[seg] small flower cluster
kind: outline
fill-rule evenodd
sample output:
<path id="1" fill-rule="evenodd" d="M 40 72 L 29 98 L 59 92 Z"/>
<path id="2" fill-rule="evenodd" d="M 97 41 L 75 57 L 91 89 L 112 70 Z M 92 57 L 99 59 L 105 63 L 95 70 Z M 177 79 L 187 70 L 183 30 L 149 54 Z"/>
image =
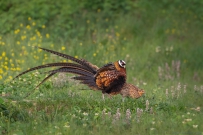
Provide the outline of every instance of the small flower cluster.
<path id="1" fill-rule="evenodd" d="M 168 63 L 165 63 L 165 68 L 164 68 L 160 66 L 158 68 L 158 75 L 160 80 L 174 80 L 174 78 L 180 78 L 180 67 L 181 63 L 180 60 L 176 61 L 173 60 L 172 62 L 172 66 L 170 67 Z"/>
<path id="2" fill-rule="evenodd" d="M 44 34 L 44 37 L 41 33 L 39 29 L 44 29 L 45 25 L 40 26 L 30 17 L 28 17 L 28 21 L 29 21 L 27 25 L 25 25 L 21 23 L 18 28 L 15 29 L 11 35 L 10 33 L 10 39 L 11 37 L 12 41 L 8 40 L 6 36 L 0 36 L 0 49 L 4 50 L 6 48 L 7 50 L 10 49 L 8 54 L 5 50 L 0 55 L 0 81 L 3 80 L 5 81 L 3 82 L 7 82 L 11 80 L 13 75 L 12 73 L 17 71 L 21 71 L 21 65 L 31 57 L 33 57 L 36 61 L 35 60 L 36 63 L 40 61 L 41 62 L 39 53 L 40 55 L 41 50 L 36 51 L 32 51 L 30 54 L 30 49 L 34 49 L 29 46 L 41 46 L 44 40 L 49 40 L 50 36 L 49 33 Z M 42 61 L 43 65 L 44 61 L 48 59 L 48 55 L 47 57 L 46 55 Z M 17 51 L 16 49 L 12 48 L 17 48 Z"/>
<path id="3" fill-rule="evenodd" d="M 158 53 L 166 53 L 164 54 L 169 55 L 173 50 L 173 46 L 168 47 L 164 48 L 161 48 L 161 46 L 157 46 L 155 49 L 155 52 Z"/>
<path id="4" fill-rule="evenodd" d="M 200 86 L 194 85 L 194 91 L 197 92 L 201 92 L 199 93 L 203 94 L 203 85 Z"/>
<path id="5" fill-rule="evenodd" d="M 171 87 L 169 91 L 168 87 L 165 92 L 166 98 L 169 98 L 171 96 L 173 98 L 179 98 L 179 97 L 187 92 L 187 85 L 185 85 L 187 84 L 183 85 L 183 89 L 181 83 L 179 82 L 176 87 L 172 86 Z"/>

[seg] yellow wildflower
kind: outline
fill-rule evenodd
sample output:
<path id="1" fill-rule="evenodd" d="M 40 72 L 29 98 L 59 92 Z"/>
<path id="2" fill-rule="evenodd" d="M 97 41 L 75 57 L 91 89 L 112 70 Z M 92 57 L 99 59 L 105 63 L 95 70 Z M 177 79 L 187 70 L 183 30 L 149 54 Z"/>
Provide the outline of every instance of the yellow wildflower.
<path id="1" fill-rule="evenodd" d="M 20 31 L 20 29 L 17 29 L 13 32 L 16 34 L 18 34 Z"/>
<path id="2" fill-rule="evenodd" d="M 29 22 L 32 18 L 30 17 L 28 17 Z"/>
<path id="3" fill-rule="evenodd" d="M 117 32 L 116 31 L 116 36 L 119 37 L 121 35 Z"/>
<path id="4" fill-rule="evenodd" d="M 3 74 L 3 70 L 4 69 L 0 68 L 0 74 Z"/>
<path id="5" fill-rule="evenodd" d="M 1 81 L 2 77 L 0 74 L 0 79 Z"/>
<path id="6" fill-rule="evenodd" d="M 8 66 L 4 66 L 5 69 L 8 70 Z"/>
<path id="7" fill-rule="evenodd" d="M 26 38 L 25 34 L 24 36 L 21 36 L 21 40 L 27 39 Z"/>
<path id="8" fill-rule="evenodd" d="M 95 58 L 96 54 L 96 53 L 94 53 L 93 55 Z"/>
<path id="9" fill-rule="evenodd" d="M 5 57 L 6 56 L 6 52 L 2 52 L 2 57 Z"/>
<path id="10" fill-rule="evenodd" d="M 38 31 L 36 31 L 36 32 L 39 38 L 41 35 L 42 34 Z"/>
<path id="11" fill-rule="evenodd" d="M 47 32 L 46 37 L 47 38 L 51 37 L 50 36 Z"/>
<path id="12" fill-rule="evenodd" d="M 30 38 L 31 42 L 33 40 L 36 40 L 36 37 L 34 36 Z"/>
<path id="13" fill-rule="evenodd" d="M 37 24 L 34 22 L 32 22 L 32 25 L 35 26 Z"/>
<path id="14" fill-rule="evenodd" d="M 27 25 L 26 28 L 29 29 L 31 28 L 30 25 Z"/>
<path id="15" fill-rule="evenodd" d="M 43 30 L 46 26 L 44 25 L 42 25 Z"/>
<path id="16" fill-rule="evenodd" d="M 65 50 L 65 48 L 66 47 L 62 46 L 61 50 Z"/>
<path id="17" fill-rule="evenodd" d="M 38 52 L 42 52 L 42 50 L 40 49 L 38 49 Z"/>
<path id="18" fill-rule="evenodd" d="M 15 69 L 18 71 L 22 70 L 18 67 Z"/>
<path id="19" fill-rule="evenodd" d="M 19 45 L 20 45 L 20 41 L 17 41 L 16 44 Z"/>

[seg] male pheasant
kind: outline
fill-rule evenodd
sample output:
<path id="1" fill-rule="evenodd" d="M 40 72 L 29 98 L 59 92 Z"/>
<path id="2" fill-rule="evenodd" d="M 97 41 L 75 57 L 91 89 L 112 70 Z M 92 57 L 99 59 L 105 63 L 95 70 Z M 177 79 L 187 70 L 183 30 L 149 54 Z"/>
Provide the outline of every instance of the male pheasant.
<path id="1" fill-rule="evenodd" d="M 76 63 L 65 62 L 67 63 L 50 63 L 43 65 L 37 66 L 23 72 L 16 76 L 14 79 L 28 72 L 44 68 L 53 67 L 58 67 L 60 68 L 54 70 L 48 71 L 49 75 L 36 87 L 38 87 L 43 83 L 49 78 L 57 73 L 62 72 L 66 72 L 75 74 L 78 75 L 72 78 L 72 79 L 81 81 L 79 82 L 86 85 L 88 85 L 90 89 L 103 91 L 102 92 L 103 94 L 107 94 L 112 95 L 120 94 L 125 97 L 137 98 L 141 97 L 144 93 L 144 90 L 140 89 L 132 84 L 126 83 L 126 70 L 125 65 L 126 65 L 125 61 L 121 60 L 119 60 L 113 63 L 109 63 L 100 68 L 99 68 L 91 63 L 83 59 L 78 59 L 74 57 L 64 54 L 51 50 L 39 47 L 39 49 L 46 51 L 64 58 L 71 60 Z"/>

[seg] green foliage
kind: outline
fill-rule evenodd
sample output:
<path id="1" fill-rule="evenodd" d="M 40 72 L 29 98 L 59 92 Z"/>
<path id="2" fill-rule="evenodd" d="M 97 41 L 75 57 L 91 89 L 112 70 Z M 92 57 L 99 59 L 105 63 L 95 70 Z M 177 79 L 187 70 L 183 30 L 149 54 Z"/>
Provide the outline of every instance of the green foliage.
<path id="1" fill-rule="evenodd" d="M 91 17 L 94 21 L 95 17 L 87 15 L 90 12 L 99 12 L 101 11 L 105 13 L 100 14 L 106 18 L 115 16 L 117 14 L 127 12 L 131 7 L 131 1 L 123 1 L 117 2 L 119 1 L 113 2 L 108 0 L 104 1 L 97 0 L 97 1 L 82 1 L 63 0 L 55 1 L 43 0 L 37 1 L 33 0 L 29 1 L 16 0 L 16 1 L 1 1 L 0 13 L 1 13 L 0 17 L 2 18 L 0 26 L 0 30 L 2 34 L 9 33 L 14 29 L 15 29 L 19 26 L 14 22 L 21 22 L 28 25 L 28 18 L 31 17 L 36 24 L 36 28 L 41 28 L 42 24 L 48 26 L 48 30 L 52 30 L 52 32 L 57 33 L 59 37 L 74 36 L 74 37 L 79 34 L 83 33 L 87 30 L 83 28 L 87 25 L 83 25 L 78 28 L 77 27 L 81 22 L 85 22 Z M 78 30 L 73 30 L 76 28 Z"/>
<path id="2" fill-rule="evenodd" d="M 202 73 L 203 61 L 202 14 L 202 1 L 195 0 L 195 1 L 164 0 L 160 1 L 142 0 L 135 1 L 129 0 L 122 1 L 98 0 L 92 1 L 88 0 L 80 1 L 63 0 L 55 1 L 42 0 L 38 1 L 34 0 L 27 1 L 17 0 L 0 1 L 0 74 L 0 134 L 119 134 L 202 134 L 202 121 L 203 117 L 202 113 L 203 71 Z M 69 74 L 65 75 L 57 75 L 53 77 L 40 86 L 39 89 L 34 90 L 35 86 L 46 76 L 45 72 L 54 68 L 44 69 L 38 71 L 34 71 L 24 75 L 17 79 L 13 80 L 14 76 L 31 67 L 53 62 L 67 62 L 67 60 L 37 49 L 32 46 L 40 46 L 74 56 L 77 58 L 83 58 L 99 66 L 121 59 L 125 60 L 127 64 L 127 81 L 144 89 L 146 93 L 139 99 L 135 99 L 125 98 L 124 103 L 120 95 L 102 100 L 101 96 L 101 92 L 87 90 L 90 89 L 71 80 Z M 137 112 L 138 108 L 143 110 L 142 114 L 139 118 Z M 23 97 L 31 91 L 31 95 L 27 98 Z M 127 116 L 130 110 L 131 115 L 130 120 Z M 150 105 L 146 107 L 147 99 Z"/>

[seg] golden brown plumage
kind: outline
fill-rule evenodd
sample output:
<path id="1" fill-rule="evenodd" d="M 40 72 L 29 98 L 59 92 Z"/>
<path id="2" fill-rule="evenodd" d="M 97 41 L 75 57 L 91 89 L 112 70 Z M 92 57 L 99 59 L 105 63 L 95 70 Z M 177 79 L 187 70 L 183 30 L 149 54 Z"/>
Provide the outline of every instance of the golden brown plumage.
<path id="1" fill-rule="evenodd" d="M 120 93 L 123 97 L 140 98 L 145 92 L 144 91 L 144 90 L 141 89 L 131 84 L 127 83 L 126 82 L 122 89 Z"/>
<path id="2" fill-rule="evenodd" d="M 103 92 L 101 93 L 106 93 L 110 95 L 120 94 L 123 96 L 127 96 L 133 98 L 137 98 L 141 97 L 144 92 L 144 91 L 131 84 L 126 83 L 126 70 L 125 66 L 126 64 L 123 60 L 115 61 L 117 62 L 107 64 L 100 68 L 99 68 L 91 63 L 83 59 L 78 59 L 71 56 L 54 51 L 48 49 L 38 47 L 43 50 L 54 54 L 65 58 L 71 60 L 76 63 L 51 63 L 43 65 L 38 66 L 25 71 L 16 76 L 14 79 L 24 74 L 34 70 L 51 67 L 58 67 L 60 68 L 54 70 L 48 71 L 49 74 L 37 87 L 39 86 L 49 78 L 57 73 L 62 72 L 66 72 L 75 74 L 78 75 L 72 78 L 81 82 L 79 83 L 85 84 L 94 90 L 99 90 Z"/>

